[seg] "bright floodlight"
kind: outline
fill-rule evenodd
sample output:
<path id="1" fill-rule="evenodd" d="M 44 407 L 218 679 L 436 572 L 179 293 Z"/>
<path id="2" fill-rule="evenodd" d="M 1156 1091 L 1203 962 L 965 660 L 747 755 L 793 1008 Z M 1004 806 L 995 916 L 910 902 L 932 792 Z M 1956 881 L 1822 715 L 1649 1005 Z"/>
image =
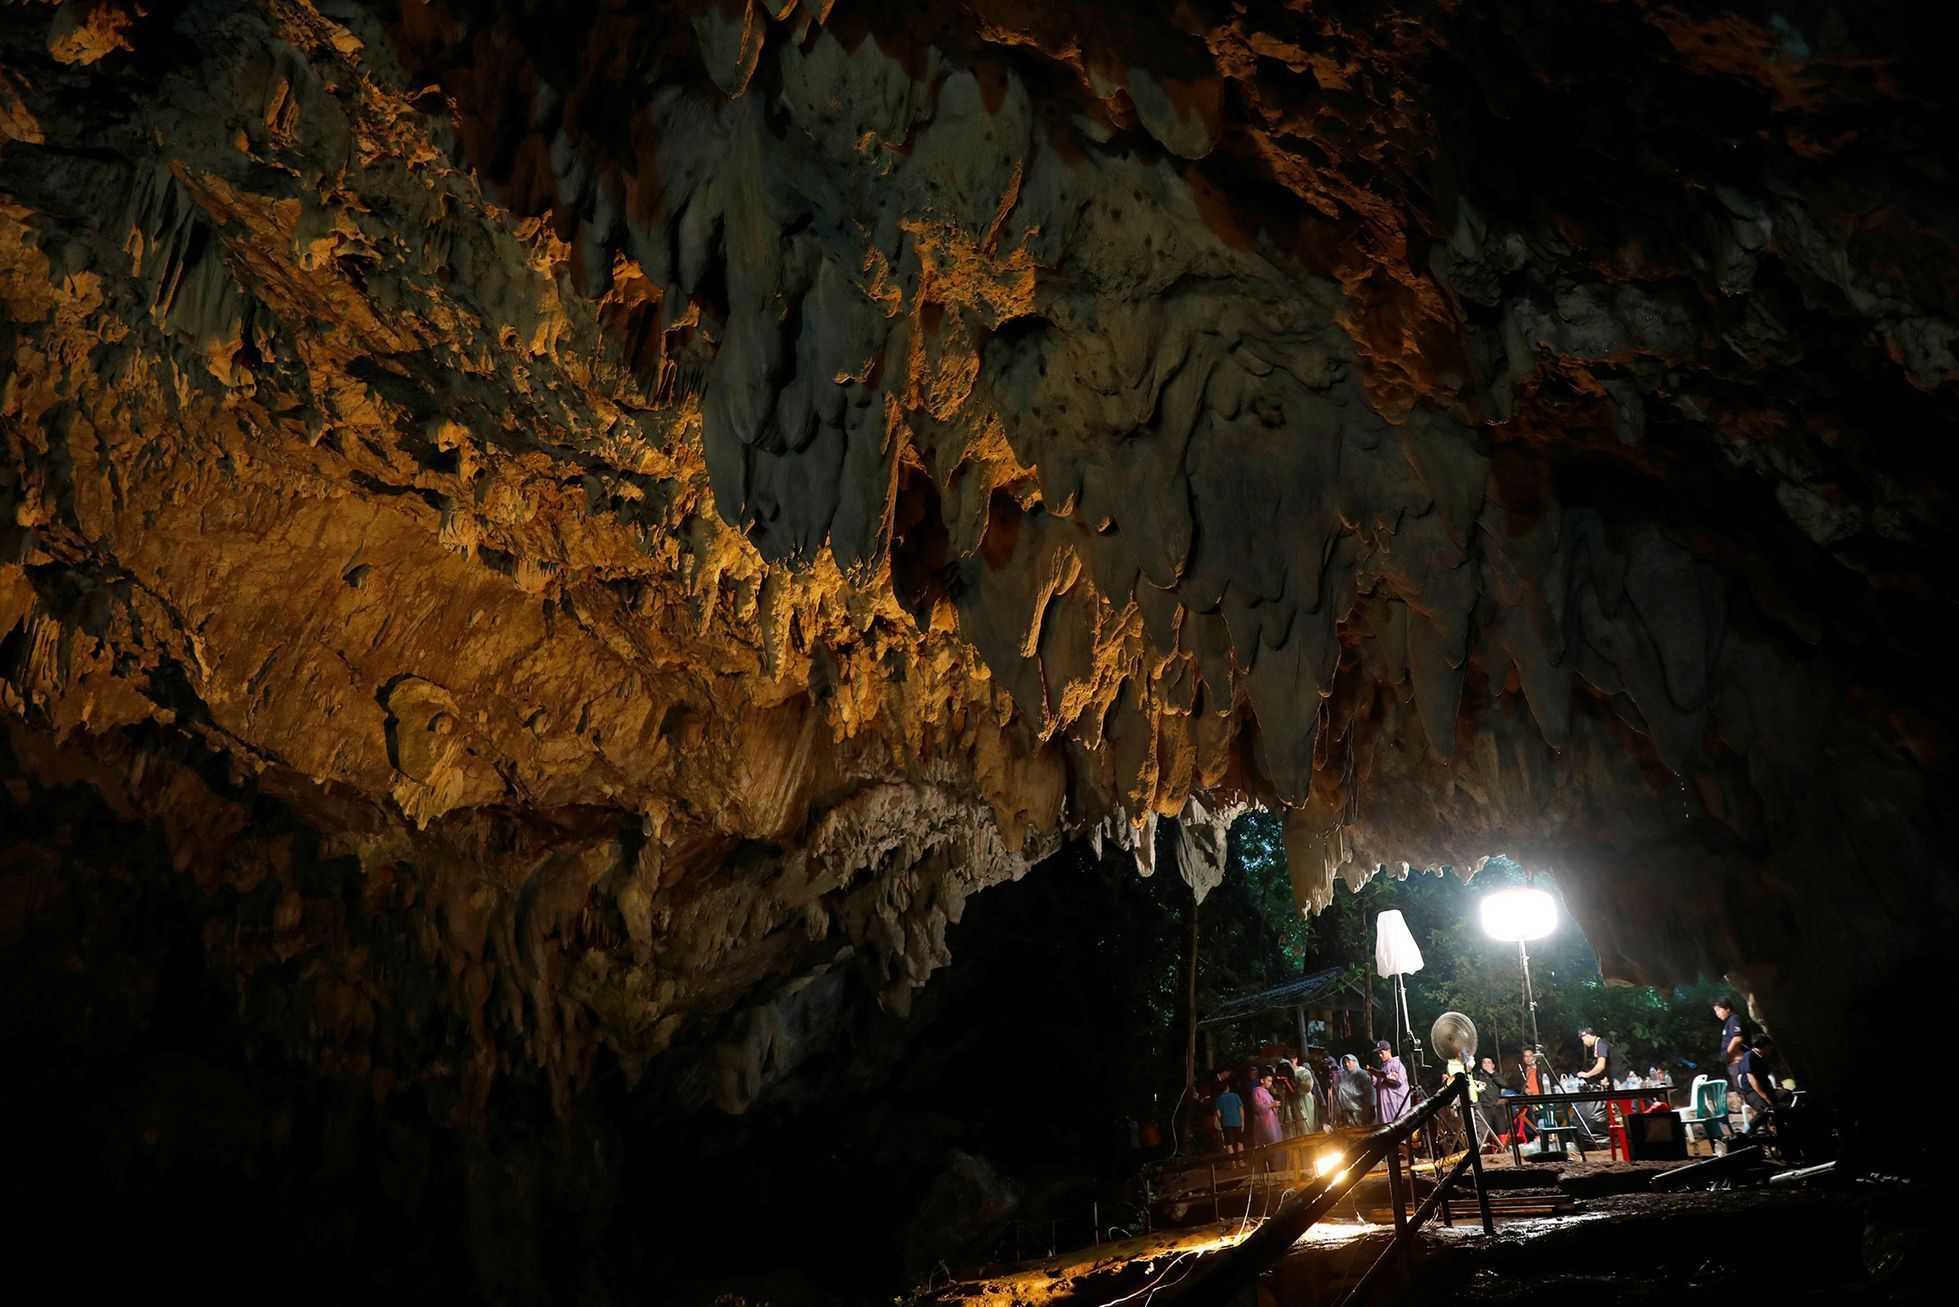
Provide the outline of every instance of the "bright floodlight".
<path id="1" fill-rule="evenodd" d="M 1519 887 L 1493 892 L 1483 899 L 1480 906 L 1481 923 L 1486 934 L 1500 941 L 1519 942 L 1538 939 L 1553 933 L 1557 924 L 1555 900 L 1547 891 L 1533 888 Z"/>

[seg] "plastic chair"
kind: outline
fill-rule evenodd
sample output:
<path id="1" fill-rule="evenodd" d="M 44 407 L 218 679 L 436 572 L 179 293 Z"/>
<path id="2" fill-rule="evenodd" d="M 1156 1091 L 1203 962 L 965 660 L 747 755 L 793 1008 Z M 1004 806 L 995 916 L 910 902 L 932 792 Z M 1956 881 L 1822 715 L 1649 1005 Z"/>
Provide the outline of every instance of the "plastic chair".
<path id="1" fill-rule="evenodd" d="M 1681 1118 L 1686 1128 L 1685 1133 L 1690 1143 L 1694 1136 L 1690 1125 L 1697 1119 L 1698 1107 L 1701 1088 L 1709 1078 L 1706 1074 L 1697 1074 L 1692 1082 L 1687 1097 L 1685 1106 L 1674 1108 L 1675 1114 Z"/>
<path id="2" fill-rule="evenodd" d="M 1693 1126 L 1699 1125 L 1705 1138 L 1714 1146 L 1725 1141 L 1732 1132 L 1728 1114 L 1728 1081 L 1701 1075 L 1694 1081 L 1689 1108 L 1679 1110 L 1679 1114 L 1691 1140 L 1693 1133 Z"/>
<path id="3" fill-rule="evenodd" d="M 1623 1108 L 1620 1100 L 1610 1099 L 1605 1103 L 1608 1135 L 1608 1160 L 1630 1160 L 1630 1152 L 1626 1139 Z"/>
<path id="4" fill-rule="evenodd" d="M 1547 1104 L 1538 1106 L 1535 1119 L 1532 1123 L 1535 1139 L 1534 1149 L 1524 1151 L 1527 1157 L 1532 1152 L 1563 1151 L 1567 1137 L 1578 1152 L 1581 1162 L 1586 1158 L 1584 1141 L 1588 1134 L 1578 1124 L 1559 1124 L 1557 1109 Z"/>

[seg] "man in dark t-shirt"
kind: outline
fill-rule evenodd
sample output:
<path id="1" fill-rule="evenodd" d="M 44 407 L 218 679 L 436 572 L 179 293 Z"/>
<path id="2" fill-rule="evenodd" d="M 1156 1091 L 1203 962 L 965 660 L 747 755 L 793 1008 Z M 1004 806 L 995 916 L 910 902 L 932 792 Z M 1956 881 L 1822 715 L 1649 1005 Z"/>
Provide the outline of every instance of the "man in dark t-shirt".
<path id="1" fill-rule="evenodd" d="M 1596 1059 L 1589 1068 L 1579 1072 L 1580 1078 L 1589 1082 L 1604 1076 L 1607 1082 L 1594 1088 L 1614 1088 L 1626 1075 L 1623 1057 L 1614 1045 L 1588 1026 L 1579 1033 L 1587 1052 Z"/>
<path id="2" fill-rule="evenodd" d="M 1740 1079 L 1740 1063 L 1746 1051 L 1746 1046 L 1742 1018 L 1732 997 L 1724 996 L 1714 1001 L 1713 1013 L 1722 1023 L 1716 1063 L 1737 1093 L 1746 1087 Z"/>
<path id="3" fill-rule="evenodd" d="M 1586 1089 L 1613 1089 L 1625 1075 L 1624 1060 L 1616 1047 L 1589 1026 L 1579 1033 L 1587 1052 L 1596 1059 L 1589 1067 L 1579 1072 L 1580 1078 L 1587 1082 Z M 1579 1115 L 1594 1138 L 1602 1135 L 1610 1120 L 1603 1104 L 1586 1104 L 1579 1108 Z"/>
<path id="4" fill-rule="evenodd" d="M 1228 1083 L 1215 1100 L 1225 1152 L 1234 1153 L 1242 1150 L 1244 1138 L 1244 1100 Z"/>
<path id="5" fill-rule="evenodd" d="M 1774 1065 L 1774 1040 L 1765 1034 L 1757 1037 L 1738 1063 L 1742 1100 L 1750 1110 L 1751 1118 L 1747 1134 L 1752 1136 L 1769 1125 L 1773 1108 L 1780 1105 L 1785 1095 L 1776 1079 Z"/>

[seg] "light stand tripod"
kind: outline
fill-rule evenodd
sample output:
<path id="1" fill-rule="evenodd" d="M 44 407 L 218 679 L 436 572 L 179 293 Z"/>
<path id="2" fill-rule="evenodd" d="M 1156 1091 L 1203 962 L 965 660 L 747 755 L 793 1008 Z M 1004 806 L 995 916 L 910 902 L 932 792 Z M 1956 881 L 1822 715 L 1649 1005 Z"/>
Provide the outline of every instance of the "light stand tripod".
<path id="1" fill-rule="evenodd" d="M 1557 928 L 1558 913 L 1555 898 L 1548 892 L 1531 884 L 1534 875 L 1527 868 L 1525 884 L 1498 890 L 1484 898 L 1479 909 L 1484 932 L 1497 941 L 1517 942 L 1523 983 L 1523 1026 L 1529 1030 L 1526 1048 L 1533 1061 L 1520 1087 L 1529 1094 L 1534 1078 L 1539 1092 L 1546 1090 L 1549 1064 L 1543 1060 L 1537 1009 L 1526 941 L 1551 936 Z M 1541 1104 L 1537 1122 L 1541 1130 L 1550 1130 Z M 1538 1152 L 1540 1156 L 1552 1156 L 1542 1147 L 1550 1135 L 1540 1135 Z M 1532 1071 L 1541 1067 L 1541 1074 L 1532 1075 Z"/>
<path id="2" fill-rule="evenodd" d="M 1397 1057 L 1407 1088 L 1400 1097 L 1409 1107 L 1420 1100 L 1422 1087 L 1416 1068 L 1426 1068 L 1420 1041 L 1414 1037 L 1409 1013 L 1404 978 L 1406 974 L 1422 969 L 1423 961 L 1420 949 L 1399 909 L 1387 909 L 1378 914 L 1375 921 L 1375 961 L 1377 974 L 1395 979 L 1392 1000 L 1394 1008 L 1393 1019 L 1398 1027 L 1391 1044 L 1400 1044 L 1404 1038 L 1415 1054 L 1412 1064 Z M 1377 1077 L 1377 1094 L 1381 1083 Z"/>
<path id="3" fill-rule="evenodd" d="M 1519 939 L 1518 944 L 1523 983 L 1524 1014 L 1530 1033 L 1530 1046 L 1536 1059 L 1544 1068 L 1540 1083 L 1557 1084 L 1555 1072 L 1541 1045 L 1538 1018 L 1526 941 Z M 1564 1153 L 1561 1139 L 1556 1150 L 1546 1148 L 1546 1138 L 1540 1138 L 1535 1152 L 1541 1155 L 1562 1157 Z M 1540 1129 L 1547 1119 L 1555 1119 L 1550 1108 L 1540 1109 L 1539 1120 Z"/>
<path id="4" fill-rule="evenodd" d="M 1541 1047 L 1538 1027 L 1537 1010 L 1531 978 L 1529 960 L 1525 943 L 1519 940 L 1520 959 L 1524 980 L 1525 1001 L 1527 1006 L 1533 1046 L 1537 1051 L 1537 1056 L 1546 1068 L 1546 1073 L 1555 1079 L 1555 1069 Z M 1597 1145 L 1600 1137 L 1593 1127 L 1593 1122 L 1584 1111 L 1572 1106 L 1569 1110 L 1569 1117 L 1578 1127 L 1592 1144 Z M 1612 1087 L 1608 1081 L 1607 1088 Z"/>
<path id="5" fill-rule="evenodd" d="M 1426 1084 L 1427 1065 L 1422 1041 L 1415 1035 L 1406 995 L 1404 976 L 1395 974 L 1397 1017 L 1401 1032 L 1413 1050 L 1413 1060 L 1403 1063 L 1409 1094 L 1408 1102 L 1411 1107 L 1419 1106 L 1430 1097 Z M 1433 1128 L 1425 1134 L 1429 1162 L 1432 1166 L 1439 1165 L 1435 1134 Z M 1414 1148 L 1420 1146 L 1424 1136 L 1417 1136 L 1411 1143 L 1410 1160 L 1414 1158 Z"/>
<path id="6" fill-rule="evenodd" d="M 1542 1053 L 1538 1027 L 1537 1006 L 1535 1001 L 1526 942 L 1520 938 L 1518 944 L 1524 987 L 1523 991 L 1527 1014 L 1532 1046 L 1537 1049 L 1540 1057 Z"/>
<path id="7" fill-rule="evenodd" d="M 1395 976 L 1397 996 L 1398 1018 L 1401 1029 L 1414 1051 L 1414 1064 L 1421 1070 L 1426 1071 L 1427 1067 L 1422 1043 L 1414 1033 L 1406 996 L 1404 978 L 1400 975 Z M 1416 1101 L 1420 1101 L 1427 1095 L 1421 1094 Z"/>

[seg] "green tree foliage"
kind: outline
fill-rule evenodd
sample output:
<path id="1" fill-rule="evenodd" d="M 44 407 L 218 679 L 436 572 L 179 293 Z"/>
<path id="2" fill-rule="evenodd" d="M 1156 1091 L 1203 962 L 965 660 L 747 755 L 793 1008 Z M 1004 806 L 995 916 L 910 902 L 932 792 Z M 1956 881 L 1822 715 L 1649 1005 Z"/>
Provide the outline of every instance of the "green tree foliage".
<path id="1" fill-rule="evenodd" d="M 1527 882 L 1526 869 L 1498 854 L 1468 883 L 1451 871 L 1439 876 L 1415 873 L 1403 880 L 1379 874 L 1356 894 L 1340 886 L 1327 910 L 1306 921 L 1293 908 L 1279 818 L 1256 811 L 1233 827 L 1226 881 L 1205 904 L 1206 956 L 1199 972 L 1203 1007 L 1327 966 L 1344 965 L 1357 983 L 1372 951 L 1375 919 L 1382 910 L 1400 909 L 1422 950 L 1426 966 L 1406 981 L 1415 1034 L 1426 1043 L 1430 1021 L 1446 1009 L 1465 1012 L 1478 1026 L 1481 1051 L 1500 1052 L 1506 1066 L 1514 1061 L 1528 1030 L 1517 947 L 1485 937 L 1478 916 L 1479 901 L 1490 891 Z M 1678 1077 L 1709 1068 L 1718 1031 L 1709 1008 L 1723 986 L 1704 980 L 1670 989 L 1607 985 L 1584 934 L 1561 905 L 1559 930 L 1530 946 L 1541 1042 L 1559 1069 L 1577 1066 L 1583 1053 L 1576 1031 L 1593 1024 L 1618 1044 L 1639 1072 L 1657 1062 Z M 1389 981 L 1375 979 L 1377 1034 L 1387 1034 Z M 1236 1033 L 1246 1042 L 1280 1025 L 1248 1022 Z M 1557 895 L 1555 876 L 1541 872 L 1533 882 Z M 1220 1046 L 1220 1058 L 1240 1051 Z"/>
<path id="2" fill-rule="evenodd" d="M 1300 974 L 1312 947 L 1312 926 L 1294 907 L 1279 823 L 1260 812 L 1236 822 L 1229 834 L 1226 877 L 1206 898 L 1200 912 L 1199 1008 L 1208 1012 L 1229 997 L 1279 984 Z"/>
<path id="3" fill-rule="evenodd" d="M 975 898 L 952 944 L 953 961 L 922 1002 L 961 1014 L 939 1026 L 939 1050 L 965 1069 L 961 1100 L 986 1104 L 996 1130 L 983 1144 L 990 1156 L 1011 1157 L 1013 1140 L 1043 1153 L 1062 1147 L 1046 1097 L 1010 1091 L 1031 1067 L 1083 1062 L 1069 1077 L 1091 1076 L 1104 1090 L 1093 1115 L 1161 1116 L 1180 1093 L 1190 1009 L 1186 987 L 1193 895 L 1176 870 L 1174 830 L 1160 831 L 1156 876 L 1140 879 L 1128 854 L 1111 851 L 1099 860 L 1074 845 L 1034 876 Z M 1196 909 L 1199 920 L 1198 1009 L 1207 1013 L 1231 997 L 1272 987 L 1307 972 L 1340 965 L 1359 986 L 1379 911 L 1400 908 L 1424 952 L 1426 967 L 1407 984 L 1416 1033 L 1426 1041 L 1433 1017 L 1450 1008 L 1467 1013 L 1478 1027 L 1482 1048 L 1514 1064 L 1524 1028 L 1516 948 L 1483 936 L 1476 907 L 1488 891 L 1525 880 L 1522 868 L 1497 857 L 1468 885 L 1455 876 L 1377 877 L 1358 894 L 1339 889 L 1328 910 L 1306 919 L 1293 906 L 1279 820 L 1268 813 L 1251 813 L 1230 832 L 1226 877 Z M 1582 933 L 1565 915 L 1556 934 L 1531 946 L 1543 1044 L 1559 1068 L 1579 1061 L 1578 1027 L 1593 1022 L 1619 1043 L 1640 1071 L 1657 1059 L 1679 1076 L 1710 1060 L 1717 1031 L 1708 1007 L 1718 988 L 1704 983 L 1672 991 L 1606 986 Z M 1296 1028 L 1288 1011 L 1212 1029 L 1211 1056 L 1218 1065 L 1240 1061 L 1266 1037 L 1291 1042 Z M 1389 1033 L 1389 984 L 1374 979 L 1377 1034 Z M 1353 1037 L 1330 1041 L 1335 1051 L 1360 1051 L 1364 1022 L 1356 1017 Z"/>

